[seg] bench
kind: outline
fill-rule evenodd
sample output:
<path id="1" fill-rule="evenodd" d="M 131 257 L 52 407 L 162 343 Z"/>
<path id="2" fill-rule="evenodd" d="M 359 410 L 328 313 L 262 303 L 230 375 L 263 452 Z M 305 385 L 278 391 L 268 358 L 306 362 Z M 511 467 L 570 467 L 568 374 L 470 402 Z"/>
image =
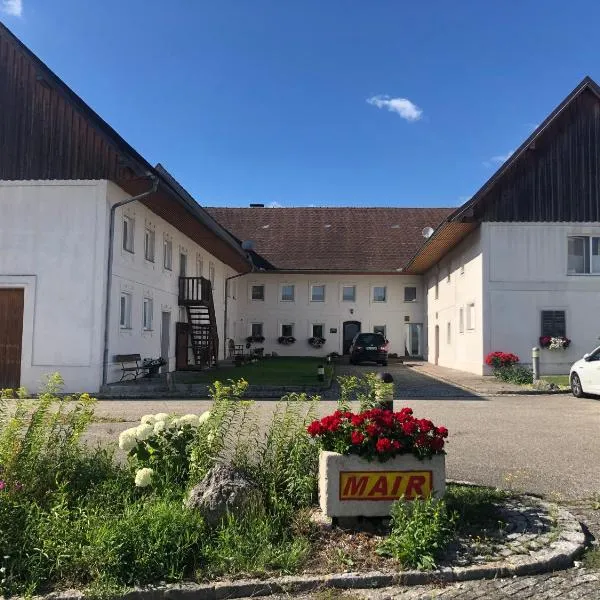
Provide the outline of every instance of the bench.
<path id="1" fill-rule="evenodd" d="M 142 364 L 140 364 L 141 358 L 140 354 L 122 354 L 114 356 L 114 363 L 121 363 L 122 373 L 121 379 L 118 382 L 124 381 L 128 377 L 135 380 L 141 375 L 147 374 L 149 367 Z"/>

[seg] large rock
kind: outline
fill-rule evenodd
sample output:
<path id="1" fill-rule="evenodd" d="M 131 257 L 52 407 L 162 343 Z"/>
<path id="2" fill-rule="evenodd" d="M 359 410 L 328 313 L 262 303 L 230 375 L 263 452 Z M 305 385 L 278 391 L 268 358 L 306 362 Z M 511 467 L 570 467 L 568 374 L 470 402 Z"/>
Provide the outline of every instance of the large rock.
<path id="1" fill-rule="evenodd" d="M 248 508 L 261 502 L 260 492 L 257 485 L 244 474 L 226 465 L 221 465 L 211 469 L 204 480 L 193 488 L 185 502 L 187 508 L 199 510 L 208 525 L 216 525 L 229 513 L 234 515 L 242 513 Z"/>

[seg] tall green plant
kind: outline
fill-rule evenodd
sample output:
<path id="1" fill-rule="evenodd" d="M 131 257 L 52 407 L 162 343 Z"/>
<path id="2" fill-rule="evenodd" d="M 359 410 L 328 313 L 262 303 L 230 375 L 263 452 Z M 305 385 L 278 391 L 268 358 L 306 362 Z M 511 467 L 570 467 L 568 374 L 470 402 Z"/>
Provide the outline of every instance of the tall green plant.
<path id="1" fill-rule="evenodd" d="M 350 411 L 350 403 L 354 401 L 359 403 L 361 412 L 378 406 L 384 398 L 388 397 L 393 389 L 393 384 L 384 383 L 375 373 L 369 372 L 360 378 L 356 376 L 341 376 L 337 378 L 340 389 L 340 397 L 338 403 L 339 409 L 343 411 Z"/>

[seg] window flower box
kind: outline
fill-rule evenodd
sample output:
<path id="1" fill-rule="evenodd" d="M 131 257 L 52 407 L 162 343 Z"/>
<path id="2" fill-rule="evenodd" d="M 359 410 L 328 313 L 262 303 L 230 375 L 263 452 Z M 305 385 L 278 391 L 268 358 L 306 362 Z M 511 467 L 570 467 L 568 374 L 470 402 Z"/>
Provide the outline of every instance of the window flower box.
<path id="1" fill-rule="evenodd" d="M 279 344 L 284 345 L 289 345 L 294 344 L 296 340 L 295 337 L 291 336 L 280 336 L 277 340 Z"/>
<path id="2" fill-rule="evenodd" d="M 319 461 L 319 503 L 324 514 L 331 517 L 356 516 L 388 516 L 392 502 L 400 499 L 411 500 L 432 496 L 440 498 L 445 493 L 445 459 L 444 444 L 449 431 L 444 427 L 436 427 L 430 420 L 413 418 L 411 408 L 405 408 L 398 412 L 376 408 L 356 414 L 346 411 L 338 411 L 310 424 L 307 431 L 321 446 Z"/>
<path id="3" fill-rule="evenodd" d="M 570 339 L 563 336 L 558 336 L 554 337 L 550 336 L 541 336 L 539 340 L 540 347 L 551 350 L 564 350 L 568 348 L 571 342 Z"/>
<path id="4" fill-rule="evenodd" d="M 321 337 L 312 337 L 308 339 L 309 346 L 310 345 L 314 348 L 318 349 L 322 347 L 325 343 L 326 342 L 325 338 Z"/>

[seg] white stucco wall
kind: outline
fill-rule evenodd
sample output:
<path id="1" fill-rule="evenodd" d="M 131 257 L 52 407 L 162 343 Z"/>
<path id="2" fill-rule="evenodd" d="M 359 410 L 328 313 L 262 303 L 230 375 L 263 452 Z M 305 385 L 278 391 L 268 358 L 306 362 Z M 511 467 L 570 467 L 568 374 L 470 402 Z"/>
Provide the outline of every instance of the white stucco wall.
<path id="1" fill-rule="evenodd" d="M 596 323 L 600 303 L 600 275 L 567 275 L 567 237 L 573 235 L 600 236 L 600 223 L 486 223 L 488 250 L 486 254 L 489 276 L 490 313 L 488 322 L 489 332 L 489 349 L 515 352 L 525 362 L 531 362 L 531 348 L 538 345 L 541 332 L 541 310 L 565 310 L 566 332 L 573 344 L 565 351 L 541 350 L 541 372 L 548 374 L 566 374 L 573 362 L 599 344 L 600 326 Z"/>
<path id="2" fill-rule="evenodd" d="M 257 345 L 265 348 L 265 352 L 276 352 L 281 355 L 296 356 L 323 356 L 331 352 L 342 353 L 343 335 L 343 322 L 348 321 L 359 321 L 363 332 L 372 331 L 375 325 L 386 325 L 386 337 L 390 342 L 390 351 L 404 356 L 406 316 L 413 323 L 423 323 L 425 307 L 421 277 L 404 275 L 312 275 L 298 274 L 290 275 L 258 272 L 246 275 L 237 281 L 238 317 L 235 322 L 235 339 L 237 344 L 244 343 L 251 330 L 251 323 L 263 323 L 264 344 Z M 312 324 L 324 324 L 326 343 L 321 349 L 314 349 L 307 342 L 311 336 Z M 289 346 L 277 344 L 282 323 L 293 323 L 296 343 Z M 310 291 L 313 284 L 326 286 L 325 302 L 310 302 Z M 293 284 L 295 288 L 295 302 L 280 301 L 280 289 L 283 284 Z M 372 290 L 374 286 L 387 286 L 387 302 L 372 302 Z M 342 301 L 342 285 L 356 285 L 356 302 Z M 251 285 L 265 285 L 265 301 L 251 301 Z M 404 290 L 406 286 L 417 287 L 417 300 L 413 302 L 404 302 Z M 337 333 L 331 333 L 329 329 L 337 329 Z"/>
<path id="3" fill-rule="evenodd" d="M 427 292 L 427 311 L 428 361 L 442 366 L 480 374 L 484 372 L 483 355 L 485 332 L 485 319 L 486 309 L 484 292 L 485 266 L 483 258 L 485 242 L 485 231 L 480 227 L 469 236 L 437 265 L 425 275 L 424 286 Z M 463 326 L 461 332 L 460 321 L 461 309 L 463 314 Z M 438 330 L 438 340 L 436 343 L 436 326 Z M 473 318 L 467 318 L 470 310 Z"/>
<path id="4" fill-rule="evenodd" d="M 109 357 L 111 361 L 115 354 L 139 353 L 143 357 L 158 357 L 161 353 L 161 332 L 162 312 L 170 313 L 169 354 L 169 370 L 175 370 L 175 323 L 181 320 L 187 320 L 178 305 L 178 284 L 181 251 L 187 255 L 187 277 L 201 276 L 208 278 L 210 266 L 214 264 L 215 276 L 213 294 L 219 338 L 219 356 L 223 357 L 224 298 L 225 278 L 238 273 L 219 260 L 206 249 L 200 246 L 140 203 L 135 201 L 116 210 Z M 120 296 L 123 291 L 132 295 L 131 329 L 120 328 Z M 134 220 L 134 253 L 124 250 L 122 241 L 123 229 L 122 222 L 125 215 Z M 146 261 L 144 254 L 144 231 L 147 226 L 155 231 L 155 262 Z M 152 331 L 143 330 L 143 298 L 152 298 L 154 315 Z M 108 182 L 108 204 L 111 205 L 128 197 L 124 191 L 113 183 Z M 172 241 L 172 271 L 164 268 L 163 241 L 166 237 Z M 237 302 L 235 298 L 236 282 L 231 286 L 228 307 L 230 321 L 234 321 L 237 315 Z M 121 379 L 120 366 L 112 364 L 109 373 L 109 382 Z M 202 263 L 202 273 L 198 273 L 198 258 Z"/>
<path id="5" fill-rule="evenodd" d="M 103 199 L 106 195 L 106 183 L 94 181 L 31 181 L 27 182 L 0 182 L 0 287 L 24 287 L 24 306 L 21 372 L 21 384 L 33 391 L 37 391 L 44 376 L 58 370 L 65 379 L 67 391 L 81 391 L 100 381 L 103 291 L 104 281 L 99 272 L 105 247 L 106 214 Z"/>

